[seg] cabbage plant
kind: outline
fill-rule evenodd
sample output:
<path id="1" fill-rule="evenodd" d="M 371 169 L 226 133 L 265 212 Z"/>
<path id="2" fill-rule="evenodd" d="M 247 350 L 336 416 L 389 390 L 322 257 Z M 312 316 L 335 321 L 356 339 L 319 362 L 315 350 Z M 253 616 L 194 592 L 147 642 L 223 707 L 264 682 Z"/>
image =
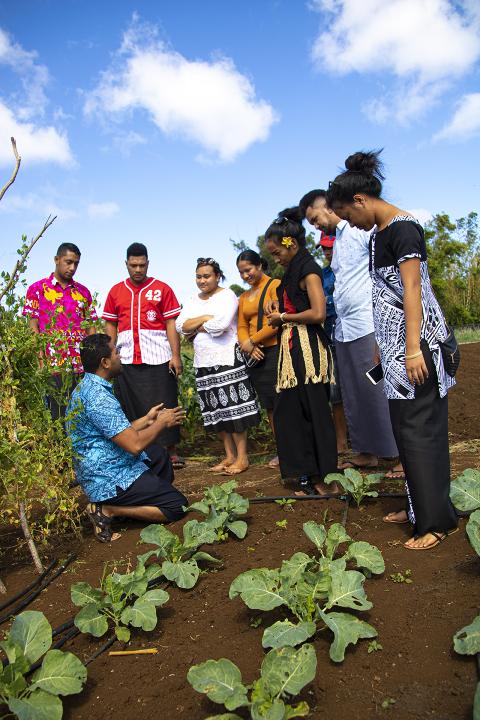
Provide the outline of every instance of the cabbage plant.
<path id="1" fill-rule="evenodd" d="M 164 589 L 148 589 L 149 582 L 162 575 L 160 567 L 154 564 L 146 568 L 141 562 L 132 572 L 121 574 L 114 572 L 106 574 L 107 563 L 99 587 L 95 588 L 86 582 L 79 582 L 71 585 L 71 600 L 77 606 L 81 607 L 74 620 L 75 625 L 81 632 L 97 637 L 103 636 L 112 624 L 117 639 L 122 642 L 128 642 L 131 634 L 129 626 L 147 631 L 153 630 L 157 623 L 156 608 L 165 604 L 170 597 Z"/>
<path id="2" fill-rule="evenodd" d="M 214 529 L 218 540 L 226 540 L 229 532 L 238 538 L 243 539 L 247 532 L 247 522 L 237 519 L 242 515 L 247 514 L 249 507 L 249 500 L 235 491 L 238 485 L 235 479 L 218 485 L 214 485 L 205 489 L 203 498 L 199 501 L 192 504 L 184 510 L 200 512 L 204 517 L 207 524 Z"/>
<path id="3" fill-rule="evenodd" d="M 204 561 L 212 563 L 219 563 L 220 561 L 205 552 L 198 551 L 198 547 L 203 544 L 211 544 L 217 542 L 216 530 L 206 523 L 192 520 L 183 525 L 183 541 L 175 534 L 162 525 L 158 524 L 153 524 L 146 527 L 140 533 L 141 540 L 146 543 L 156 545 L 156 549 L 148 551 L 138 557 L 139 562 L 144 565 L 150 557 L 155 557 L 163 559 L 159 572 L 179 587 L 185 589 L 191 589 L 196 583 L 200 574 L 200 568 L 197 561 Z"/>
<path id="4" fill-rule="evenodd" d="M 15 618 L 9 631 L 0 645 L 7 658 L 6 666 L 0 664 L 0 704 L 5 704 L 13 715 L 20 720 L 61 720 L 63 713 L 63 706 L 60 697 L 80 693 L 87 678 L 87 670 L 80 660 L 72 653 L 50 648 L 52 644 L 52 628 L 43 613 L 36 611 L 25 611 Z M 42 663 L 27 680 L 32 668 L 43 657 Z"/>
<path id="5" fill-rule="evenodd" d="M 297 717 L 305 717 L 309 712 L 309 705 L 304 701 L 292 706 L 289 701 L 300 692 L 315 677 L 317 661 L 313 645 L 306 644 L 297 650 L 291 647 L 270 650 L 265 657 L 261 666 L 260 677 L 251 685 L 245 685 L 242 680 L 241 672 L 235 664 L 228 659 L 210 660 L 191 667 L 187 676 L 188 681 L 196 691 L 206 694 L 211 701 L 224 705 L 229 712 L 213 716 L 207 720 L 241 720 L 239 715 L 230 711 L 240 708 L 248 708 L 251 720 L 286 720 Z"/>
<path id="6" fill-rule="evenodd" d="M 349 612 L 339 612 L 336 608 L 367 612 L 372 606 L 363 587 L 366 577 L 384 572 L 385 566 L 381 552 L 375 546 L 363 541 L 352 541 L 341 524 L 333 523 L 328 530 L 311 520 L 303 525 L 304 532 L 316 547 L 319 555 L 313 556 L 298 552 L 276 569 L 260 568 L 247 571 L 238 576 L 231 584 L 229 594 L 230 599 L 239 596 L 250 609 L 269 611 L 284 605 L 295 618 L 293 622 L 289 619 L 278 621 L 264 631 L 262 642 L 264 648 L 272 647 L 297 646 L 316 634 L 319 623 L 333 632 L 334 638 L 330 648 L 330 658 L 337 663 L 343 661 L 346 648 L 349 644 L 356 644 L 359 639 L 377 637 L 377 631 L 369 624 Z M 342 555 L 335 557 L 340 544 L 346 546 Z M 354 564 L 359 570 L 346 569 L 348 562 Z"/>

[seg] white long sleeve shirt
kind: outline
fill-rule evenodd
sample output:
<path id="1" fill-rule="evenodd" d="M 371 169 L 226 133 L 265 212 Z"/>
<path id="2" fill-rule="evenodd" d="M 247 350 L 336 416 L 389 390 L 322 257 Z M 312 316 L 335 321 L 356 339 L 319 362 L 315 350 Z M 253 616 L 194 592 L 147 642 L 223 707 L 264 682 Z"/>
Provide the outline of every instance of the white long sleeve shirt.
<path id="1" fill-rule="evenodd" d="M 335 339 L 340 342 L 349 342 L 365 336 L 374 331 L 372 298 L 372 283 L 369 270 L 369 247 L 370 233 L 351 226 L 344 220 L 337 224 L 331 267 L 335 276 L 335 284 L 333 296 L 336 314 Z"/>
<path id="2" fill-rule="evenodd" d="M 210 367 L 218 365 L 234 366 L 234 351 L 237 340 L 237 326 L 238 300 L 235 294 L 228 288 L 223 288 L 204 301 L 196 293 L 185 304 L 176 320 L 176 327 L 178 332 L 184 335 L 182 327 L 186 320 L 204 315 L 210 315 L 214 317 L 203 325 L 206 332 L 201 332 L 196 335 L 193 342 L 194 348 L 194 367 Z"/>

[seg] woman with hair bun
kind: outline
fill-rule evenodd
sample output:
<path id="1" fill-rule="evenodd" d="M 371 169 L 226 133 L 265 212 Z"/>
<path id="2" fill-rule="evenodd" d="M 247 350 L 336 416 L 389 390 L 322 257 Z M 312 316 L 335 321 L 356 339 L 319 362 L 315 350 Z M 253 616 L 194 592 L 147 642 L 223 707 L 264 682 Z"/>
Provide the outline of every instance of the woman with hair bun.
<path id="1" fill-rule="evenodd" d="M 196 283 L 200 292 L 191 297 L 182 310 L 176 321 L 177 332 L 193 340 L 195 377 L 201 412 L 206 429 L 216 431 L 224 443 L 225 457 L 210 470 L 231 475 L 243 472 L 249 468 L 247 449 L 247 428 L 259 424 L 259 415 L 254 391 L 250 382 L 237 342 L 237 321 L 238 301 L 234 293 L 228 288 L 223 288 L 218 285 L 225 277 L 218 263 L 212 258 L 198 258 L 196 268 Z"/>
<path id="2" fill-rule="evenodd" d="M 369 231 L 373 229 L 370 246 L 370 261 L 375 332 L 384 374 L 384 389 L 388 399 L 391 421 L 406 479 L 407 508 L 384 516 L 384 522 L 398 524 L 412 522 L 414 535 L 403 545 L 409 550 L 427 550 L 435 547 L 457 528 L 457 518 L 449 496 L 450 484 L 450 468 L 448 438 L 448 390 L 456 383 L 446 370 L 440 345 L 450 333 L 439 305 L 433 293 L 428 273 L 426 248 L 423 229 L 416 219 L 407 212 L 385 201 L 381 198 L 383 174 L 378 152 L 357 152 L 347 158 L 345 165 L 347 169 L 331 183 L 327 195 L 328 204 L 336 214 L 358 228 Z"/>
<path id="3" fill-rule="evenodd" d="M 280 329 L 277 387 L 277 398 L 273 415 L 282 478 L 295 478 L 299 481 L 302 493 L 314 494 L 335 492 L 337 488 L 324 484 L 325 476 L 337 470 L 337 448 L 335 431 L 329 404 L 329 384 L 332 378 L 332 361 L 328 339 L 322 326 L 326 316 L 326 303 L 322 285 L 322 271 L 306 248 L 306 241 L 300 208 L 285 209 L 265 232 L 265 245 L 276 261 L 286 269 L 277 293 L 278 300 L 266 308 L 269 325 Z"/>
<path id="4" fill-rule="evenodd" d="M 273 418 L 278 353 L 277 338 L 277 329 L 269 326 L 264 313 L 265 305 L 276 299 L 276 290 L 281 280 L 271 278 L 266 273 L 269 264 L 255 251 L 247 249 L 238 254 L 236 263 L 242 280 L 251 287 L 239 297 L 239 304 L 237 330 L 240 349 L 256 364 L 247 364 L 247 372 L 256 391 L 260 403 L 267 413 L 272 432 L 274 433 Z M 279 463 L 277 456 L 268 463 L 268 467 L 277 467 Z"/>

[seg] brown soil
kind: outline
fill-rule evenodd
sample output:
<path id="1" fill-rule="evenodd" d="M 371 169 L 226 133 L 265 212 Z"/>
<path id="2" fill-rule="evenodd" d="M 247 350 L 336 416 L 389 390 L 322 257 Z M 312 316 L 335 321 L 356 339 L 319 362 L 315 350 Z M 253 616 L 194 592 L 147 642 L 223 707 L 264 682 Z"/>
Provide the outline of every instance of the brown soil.
<path id="1" fill-rule="evenodd" d="M 401 544 L 408 534 L 408 528 L 383 524 L 381 516 L 398 507 L 398 500 L 382 499 L 349 510 L 346 528 L 353 538 L 367 540 L 381 548 L 387 567 L 384 576 L 366 581 L 365 588 L 374 608 L 361 616 L 376 627 L 383 650 L 367 654 L 368 640 L 348 649 L 344 663 L 332 664 L 328 656 L 330 634 L 321 631 L 314 640 L 318 661 L 317 679 L 299 696 L 311 706 L 311 717 L 361 720 L 390 714 L 398 719 L 466 720 L 471 717 L 476 675 L 474 659 L 459 657 L 452 649 L 452 634 L 471 622 L 478 612 L 480 595 L 478 580 L 480 562 L 466 539 L 463 519 L 458 533 L 434 550 L 423 553 L 407 552 Z M 241 572 L 252 567 L 275 567 L 295 551 L 313 551 L 301 528 L 309 518 L 328 523 L 341 520 L 344 505 L 339 501 L 297 502 L 291 512 L 275 504 L 252 504 L 248 518 L 250 531 L 243 542 L 233 540 L 207 548 L 224 561 L 219 571 L 203 574 L 196 588 L 188 592 L 169 587 L 170 602 L 158 611 L 158 628 L 150 634 L 134 631 L 130 648 L 157 647 L 157 656 L 110 657 L 105 653 L 91 664 L 85 693 L 65 700 L 65 720 L 90 720 L 93 716 L 111 720 L 154 718 L 200 720 L 224 710 L 192 690 L 185 677 L 190 666 L 210 658 L 228 657 L 239 665 L 246 683 L 256 679 L 263 655 L 261 640 L 263 629 L 283 614 L 249 611 L 240 600 L 228 600 L 229 583 Z M 120 540 L 108 547 L 95 542 L 87 528 L 83 542 L 78 545 L 78 560 L 29 607 L 44 611 L 54 628 L 74 614 L 69 594 L 70 585 L 82 579 L 96 585 L 106 560 L 124 568 L 141 551 L 138 545 L 140 525 L 128 524 Z M 466 467 L 479 467 L 480 421 L 479 344 L 462 347 L 463 358 L 456 389 L 450 393 L 450 424 L 453 476 Z M 283 494 L 277 472 L 257 464 L 238 478 L 241 489 L 247 496 Z M 207 484 L 225 478 L 212 478 L 203 462 L 189 462 L 186 469 L 177 473 L 177 485 L 192 497 Z M 32 580 L 32 570 L 24 564 L 16 565 L 12 564 L 1 572 L 11 594 Z M 102 643 L 80 635 L 65 646 L 85 660 Z M 394 583 L 389 575 L 411 569 L 412 584 Z M 287 529 L 278 528 L 276 521 L 287 518 Z M 262 625 L 251 628 L 250 621 L 262 617 Z M 177 533 L 183 523 L 177 523 L 170 528 Z M 382 708 L 383 701 L 393 699 L 388 708 Z"/>

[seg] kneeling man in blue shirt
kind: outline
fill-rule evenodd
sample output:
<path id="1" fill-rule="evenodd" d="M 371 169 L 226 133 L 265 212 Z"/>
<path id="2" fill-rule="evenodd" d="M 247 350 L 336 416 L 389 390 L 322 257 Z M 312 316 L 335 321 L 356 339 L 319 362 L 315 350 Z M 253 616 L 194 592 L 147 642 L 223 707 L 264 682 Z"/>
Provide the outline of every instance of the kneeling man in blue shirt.
<path id="1" fill-rule="evenodd" d="M 119 354 L 108 335 L 99 333 L 83 339 L 80 355 L 86 375 L 73 392 L 67 412 L 67 429 L 72 443 L 76 476 L 79 483 L 90 501 L 87 510 L 96 538 L 102 542 L 109 542 L 121 536 L 111 531 L 112 517 L 119 516 L 156 522 L 167 522 L 177 520 L 183 516 L 182 506 L 188 505 L 185 496 L 173 486 L 173 468 L 167 451 L 158 445 L 148 456 L 144 451 L 164 429 L 180 425 L 185 416 L 182 408 L 163 409 L 163 405 L 154 406 L 145 416 L 130 423 L 113 393 L 112 381 L 122 370 Z"/>

